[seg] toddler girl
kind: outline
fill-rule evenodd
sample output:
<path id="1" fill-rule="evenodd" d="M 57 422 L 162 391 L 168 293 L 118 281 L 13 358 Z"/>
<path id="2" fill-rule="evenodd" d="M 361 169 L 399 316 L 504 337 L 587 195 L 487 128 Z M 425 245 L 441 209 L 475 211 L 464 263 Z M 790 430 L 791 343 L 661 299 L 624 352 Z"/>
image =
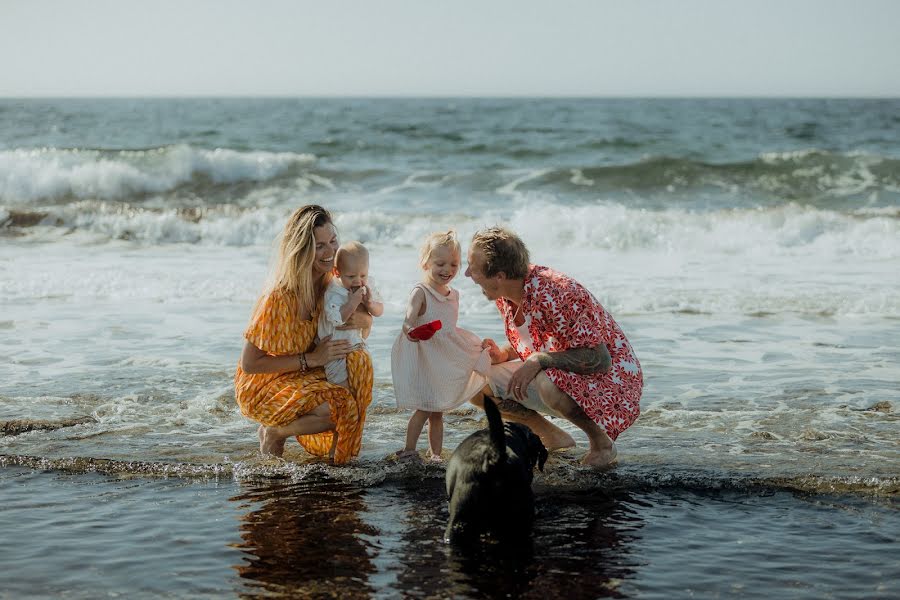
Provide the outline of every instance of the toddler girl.
<path id="1" fill-rule="evenodd" d="M 426 420 L 429 424 L 429 459 L 441 461 L 443 433 L 442 413 L 458 407 L 476 395 L 486 384 L 491 361 L 487 350 L 482 349 L 480 337 L 457 326 L 459 301 L 459 293 L 448 285 L 458 272 L 461 260 L 460 246 L 453 230 L 429 235 L 422 248 L 420 264 L 424 272 L 423 281 L 413 288 L 402 329 L 392 348 L 392 377 L 398 408 L 414 410 L 407 427 L 405 448 L 397 453 L 398 458 L 416 457 L 416 445 Z M 408 335 L 411 329 L 436 320 L 441 321 L 441 328 L 428 340 L 420 340 Z"/>

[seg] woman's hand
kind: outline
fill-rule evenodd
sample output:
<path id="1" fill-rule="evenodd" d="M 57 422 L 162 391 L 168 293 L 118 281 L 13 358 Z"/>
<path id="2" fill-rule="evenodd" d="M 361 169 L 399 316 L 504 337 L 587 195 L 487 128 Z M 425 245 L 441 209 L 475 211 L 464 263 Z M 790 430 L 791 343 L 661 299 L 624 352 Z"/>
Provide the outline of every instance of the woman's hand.
<path id="1" fill-rule="evenodd" d="M 332 340 L 332 336 L 327 336 L 320 341 L 315 350 L 306 354 L 306 359 L 308 367 L 319 367 L 323 366 L 328 362 L 344 357 L 351 351 L 351 345 L 349 340 Z"/>
<path id="2" fill-rule="evenodd" d="M 534 354 L 522 364 L 522 366 L 514 372 L 507 386 L 507 394 L 512 394 L 519 402 L 523 402 L 527 396 L 527 390 L 528 386 L 541 370 L 541 367 Z"/>

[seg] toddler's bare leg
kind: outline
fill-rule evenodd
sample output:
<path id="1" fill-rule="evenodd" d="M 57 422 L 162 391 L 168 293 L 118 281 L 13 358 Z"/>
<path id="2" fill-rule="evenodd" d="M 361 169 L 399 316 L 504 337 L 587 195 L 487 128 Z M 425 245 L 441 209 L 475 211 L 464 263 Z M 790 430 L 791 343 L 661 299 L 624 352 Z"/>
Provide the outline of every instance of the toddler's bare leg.
<path id="1" fill-rule="evenodd" d="M 428 428 L 429 446 L 430 450 L 433 457 L 441 457 L 443 435 L 444 429 L 442 416 L 442 412 L 431 412 L 428 417 L 429 429 Z"/>
<path id="2" fill-rule="evenodd" d="M 418 410 L 416 410 L 410 418 L 407 428 L 406 437 L 406 443 L 404 451 L 415 451 L 418 439 L 421 433 L 425 423 L 429 416 L 429 412 Z"/>

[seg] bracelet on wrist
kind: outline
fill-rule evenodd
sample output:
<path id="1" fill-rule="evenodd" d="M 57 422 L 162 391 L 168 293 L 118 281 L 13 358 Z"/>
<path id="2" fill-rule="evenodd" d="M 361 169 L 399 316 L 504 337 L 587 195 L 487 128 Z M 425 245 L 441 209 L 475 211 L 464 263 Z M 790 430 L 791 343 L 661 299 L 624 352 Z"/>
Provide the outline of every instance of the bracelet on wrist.
<path id="1" fill-rule="evenodd" d="M 308 370 L 308 364 L 307 360 L 306 355 L 305 353 L 300 353 L 298 356 L 299 361 L 300 365 L 300 369 L 303 373 L 304 372 Z"/>

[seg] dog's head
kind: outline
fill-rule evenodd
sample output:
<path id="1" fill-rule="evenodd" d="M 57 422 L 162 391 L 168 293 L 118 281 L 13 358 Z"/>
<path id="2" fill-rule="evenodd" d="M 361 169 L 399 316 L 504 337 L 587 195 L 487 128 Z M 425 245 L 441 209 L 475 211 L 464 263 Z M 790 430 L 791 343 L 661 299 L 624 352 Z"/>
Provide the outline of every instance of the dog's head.
<path id="1" fill-rule="evenodd" d="M 523 425 L 515 423 L 506 423 L 509 434 L 517 438 L 522 442 L 516 446 L 521 447 L 523 451 L 519 453 L 521 459 L 525 460 L 532 471 L 536 465 L 541 472 L 548 457 L 548 452 L 538 436 L 533 433 L 531 429 Z"/>

